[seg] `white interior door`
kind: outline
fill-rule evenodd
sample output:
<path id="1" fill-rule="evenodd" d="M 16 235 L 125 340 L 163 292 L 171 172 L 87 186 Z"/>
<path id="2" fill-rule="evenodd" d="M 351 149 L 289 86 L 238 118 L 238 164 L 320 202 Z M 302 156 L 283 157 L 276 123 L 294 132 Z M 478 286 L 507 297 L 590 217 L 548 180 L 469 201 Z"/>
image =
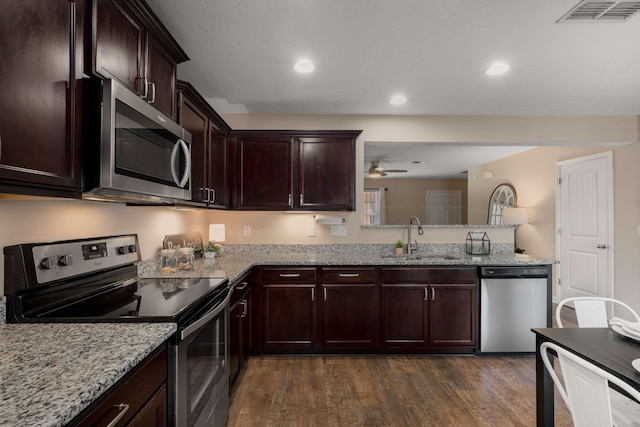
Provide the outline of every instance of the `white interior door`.
<path id="1" fill-rule="evenodd" d="M 427 190 L 426 194 L 427 204 L 426 208 L 427 212 L 427 224 L 432 225 L 440 225 L 461 224 L 461 190 Z"/>
<path id="2" fill-rule="evenodd" d="M 558 296 L 559 301 L 568 297 L 587 296 L 600 296 L 607 297 L 612 295 L 613 251 L 613 174 L 612 151 L 599 154 L 557 163 L 558 174 L 557 219 L 557 252 L 560 263 L 559 268 Z"/>

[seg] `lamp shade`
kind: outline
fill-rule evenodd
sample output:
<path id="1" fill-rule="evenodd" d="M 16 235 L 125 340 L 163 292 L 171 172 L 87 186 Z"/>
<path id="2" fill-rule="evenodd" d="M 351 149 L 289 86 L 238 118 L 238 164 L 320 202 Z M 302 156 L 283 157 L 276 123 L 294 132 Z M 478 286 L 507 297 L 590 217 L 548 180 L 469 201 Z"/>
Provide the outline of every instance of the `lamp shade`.
<path id="1" fill-rule="evenodd" d="M 225 224 L 210 224 L 209 227 L 209 241 L 218 242 L 224 242 L 225 240 Z"/>
<path id="2" fill-rule="evenodd" d="M 509 207 L 503 209 L 502 214 L 502 224 L 509 225 L 519 225 L 528 223 L 528 218 L 526 208 L 521 208 Z"/>

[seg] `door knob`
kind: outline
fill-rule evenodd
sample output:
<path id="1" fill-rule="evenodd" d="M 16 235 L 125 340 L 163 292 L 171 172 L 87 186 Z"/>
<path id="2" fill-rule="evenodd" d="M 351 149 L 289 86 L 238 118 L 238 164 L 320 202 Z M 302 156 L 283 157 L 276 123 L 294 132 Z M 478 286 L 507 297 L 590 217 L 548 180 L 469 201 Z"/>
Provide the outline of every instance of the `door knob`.
<path id="1" fill-rule="evenodd" d="M 606 249 L 607 247 L 607 245 L 605 244 L 598 244 L 597 247 L 599 249 Z"/>

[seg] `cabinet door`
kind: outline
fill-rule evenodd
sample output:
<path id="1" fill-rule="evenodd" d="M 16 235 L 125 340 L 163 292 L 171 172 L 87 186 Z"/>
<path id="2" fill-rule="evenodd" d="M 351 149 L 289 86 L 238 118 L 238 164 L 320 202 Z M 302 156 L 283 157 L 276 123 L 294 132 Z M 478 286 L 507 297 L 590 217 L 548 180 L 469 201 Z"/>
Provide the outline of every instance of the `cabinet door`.
<path id="1" fill-rule="evenodd" d="M 315 284 L 263 284 L 264 310 L 263 338 L 265 349 L 273 348 L 278 350 L 297 349 L 309 349 L 314 346 L 316 339 Z"/>
<path id="2" fill-rule="evenodd" d="M 142 76 L 145 34 L 143 26 L 128 7 L 120 0 L 94 0 L 95 46 L 94 61 L 95 72 L 105 77 L 113 77 L 133 91 L 142 96 L 146 96 L 146 86 L 141 83 Z"/>
<path id="3" fill-rule="evenodd" d="M 242 357 L 243 332 L 242 323 L 243 305 L 238 302 L 231 308 L 230 315 L 230 330 L 229 353 L 230 384 L 233 384 L 240 370 Z"/>
<path id="4" fill-rule="evenodd" d="M 350 138 L 299 138 L 299 196 L 299 208 L 314 210 L 355 210 L 355 141 Z"/>
<path id="5" fill-rule="evenodd" d="M 165 114 L 172 118 L 175 117 L 176 72 L 176 63 L 157 40 L 147 31 L 147 51 L 145 64 L 146 66 L 146 79 L 145 84 L 149 85 L 147 98 L 148 102 Z"/>
<path id="6" fill-rule="evenodd" d="M 374 347 L 377 343 L 377 306 L 376 301 L 375 284 L 322 284 L 322 346 L 332 348 L 365 348 Z"/>
<path id="7" fill-rule="evenodd" d="M 428 320 L 427 309 L 427 299 L 428 291 L 426 286 L 393 284 L 387 285 L 383 284 L 381 288 L 381 311 L 382 333 L 382 343 L 384 347 L 424 347 L 427 343 Z"/>
<path id="8" fill-rule="evenodd" d="M 238 180 L 238 209 L 286 210 L 292 208 L 292 141 L 288 139 L 282 140 L 260 139 L 243 139 L 238 140 L 238 159 L 239 163 Z"/>
<path id="9" fill-rule="evenodd" d="M 166 386 L 163 385 L 140 411 L 127 427 L 162 427 L 167 426 L 167 393 Z"/>
<path id="10" fill-rule="evenodd" d="M 430 284 L 429 289 L 429 340 L 431 345 L 476 345 L 476 324 L 477 308 L 476 286 L 467 284 Z"/>
<path id="11" fill-rule="evenodd" d="M 208 157 L 208 186 L 211 191 L 210 204 L 219 207 L 229 207 L 229 188 L 227 176 L 227 139 L 226 135 L 210 122 L 209 132 Z"/>
<path id="12" fill-rule="evenodd" d="M 81 106 L 77 89 L 81 75 L 83 20 L 84 1 L 68 1 L 64 0 L 48 1 L 27 0 L 13 3 L 11 8 L 4 11 L 0 17 L 0 50 L 2 57 L 0 64 L 0 143 L 0 183 L 24 183 L 80 191 L 79 130 Z"/>
<path id="13" fill-rule="evenodd" d="M 242 321 L 242 338 L 241 365 L 244 366 L 244 361 L 248 358 L 250 353 L 252 349 L 252 303 L 251 292 L 248 292 L 243 300 L 245 304 L 244 309 L 245 310 L 241 319 Z"/>
<path id="14" fill-rule="evenodd" d="M 208 183 L 207 185 L 208 160 L 207 139 L 209 129 L 209 122 L 206 114 L 195 105 L 188 97 L 185 93 L 181 92 L 179 99 L 179 124 L 192 134 L 191 150 L 192 166 L 191 176 L 192 196 L 192 200 L 203 202 L 209 201 Z"/>

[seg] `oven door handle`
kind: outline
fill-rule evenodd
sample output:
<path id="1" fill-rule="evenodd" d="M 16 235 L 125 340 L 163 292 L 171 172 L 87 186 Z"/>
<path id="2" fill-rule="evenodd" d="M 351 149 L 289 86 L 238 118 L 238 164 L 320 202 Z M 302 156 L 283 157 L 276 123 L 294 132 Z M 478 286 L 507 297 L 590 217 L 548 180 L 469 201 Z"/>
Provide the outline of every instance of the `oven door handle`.
<path id="1" fill-rule="evenodd" d="M 190 335 L 210 321 L 221 313 L 229 304 L 235 285 L 231 285 L 227 290 L 228 293 L 224 300 L 209 311 L 196 321 L 179 332 L 179 336 L 181 341 Z"/>

